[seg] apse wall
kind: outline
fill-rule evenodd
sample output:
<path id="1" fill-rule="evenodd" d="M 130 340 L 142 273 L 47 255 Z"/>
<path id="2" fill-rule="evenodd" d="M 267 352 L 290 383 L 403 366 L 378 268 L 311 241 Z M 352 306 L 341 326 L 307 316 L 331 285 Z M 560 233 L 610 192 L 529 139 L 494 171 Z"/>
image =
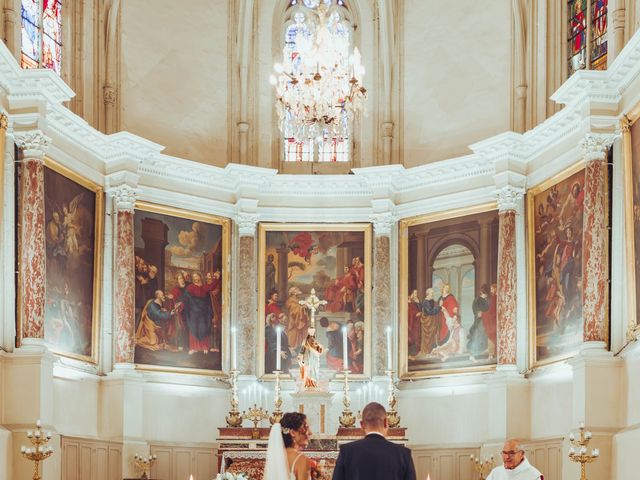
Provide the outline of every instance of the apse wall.
<path id="1" fill-rule="evenodd" d="M 577 467 L 568 461 L 568 433 L 586 421 L 604 455 L 590 470 L 596 478 L 634 479 L 639 464 L 634 454 L 640 423 L 640 349 L 625 279 L 632 274 L 624 246 L 624 171 L 620 121 L 633 113 L 640 99 L 640 35 L 636 35 L 607 72 L 578 72 L 553 97 L 564 108 L 549 121 L 524 135 L 508 132 L 470 145 L 473 154 L 410 168 L 398 165 L 355 169 L 352 175 L 328 176 L 282 175 L 273 170 L 234 164 L 220 168 L 165 155 L 161 145 L 125 132 L 106 136 L 63 107 L 73 93 L 51 72 L 21 70 L 6 49 L 0 46 L 0 69 L 4 78 L 2 106 L 8 120 L 4 167 L 0 288 L 3 294 L 0 355 L 0 480 L 28 476 L 31 466 L 20 457 L 20 448 L 37 417 L 54 432 L 55 456 L 45 463 L 45 478 L 60 478 L 76 459 L 74 441 L 92 462 L 96 451 L 109 450 L 109 479 L 132 474 L 131 456 L 156 451 L 207 451 L 211 466 L 218 431 L 229 408 L 228 372 L 231 354 L 223 355 L 221 371 L 202 375 L 140 367 L 124 347 L 133 337 L 130 307 L 118 260 L 135 245 L 121 240 L 122 226 L 144 202 L 230 219 L 231 299 L 229 325 L 237 326 L 243 409 L 249 404 L 247 391 L 259 384 L 272 396 L 274 382 L 257 380 L 259 373 L 258 257 L 260 225 L 309 222 L 341 224 L 365 223 L 372 225 L 372 279 L 369 376 L 352 383 L 353 392 L 371 384 L 379 400 L 385 401 L 388 327 L 392 328 L 391 365 L 396 371 L 400 414 L 422 478 L 434 471 L 433 479 L 447 477 L 435 459 L 453 455 L 459 460 L 456 479 L 470 479 L 469 454 L 495 455 L 505 437 L 522 436 L 531 458 L 554 480 L 575 478 Z M 481 205 L 509 214 L 515 223 L 509 245 L 516 250 L 511 264 L 515 281 L 508 324 L 499 328 L 514 334 L 503 337 L 498 364 L 481 372 L 461 371 L 414 375 L 404 369 L 403 332 L 401 277 L 402 221 L 436 213 L 446 217 Z M 99 351 L 94 362 L 53 354 L 40 338 L 18 334 L 15 319 L 15 295 L 38 282 L 14 283 L 15 167 L 39 155 L 97 183 L 105 190 L 104 270 L 100 311 Z M 614 206 L 623 210 L 612 222 L 611 308 L 606 318 L 611 342 L 584 341 L 571 358 L 539 366 L 530 355 L 533 326 L 528 303 L 527 228 L 524 191 L 532 191 L 573 166 L 604 159 L 611 150 Z M 333 381 L 334 409 L 340 409 L 341 383 Z M 366 401 L 354 392 L 354 410 L 360 409 Z"/>

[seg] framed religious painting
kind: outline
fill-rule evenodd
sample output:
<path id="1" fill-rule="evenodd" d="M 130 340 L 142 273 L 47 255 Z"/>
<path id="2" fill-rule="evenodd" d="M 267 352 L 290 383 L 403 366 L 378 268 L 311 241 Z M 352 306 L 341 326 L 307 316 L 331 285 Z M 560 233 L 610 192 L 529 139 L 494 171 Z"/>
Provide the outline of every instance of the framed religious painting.
<path id="1" fill-rule="evenodd" d="M 631 341 L 640 335 L 639 315 L 640 302 L 638 302 L 640 286 L 640 155 L 640 103 L 628 113 L 623 121 L 623 144 L 625 171 L 624 175 L 625 183 L 625 223 L 627 264 L 631 266 L 627 274 L 628 321 L 627 340 Z"/>
<path id="2" fill-rule="evenodd" d="M 277 370 L 290 375 L 308 389 L 320 388 L 347 366 L 353 376 L 369 376 L 371 325 L 371 224 L 288 224 L 262 223 L 259 227 L 259 336 L 259 371 L 267 377 Z"/>
<path id="3" fill-rule="evenodd" d="M 420 378 L 451 373 L 489 371 L 496 366 L 496 310 L 498 242 L 498 213 L 495 203 L 405 219 L 400 222 L 399 341 L 399 365 L 401 378 Z"/>
<path id="4" fill-rule="evenodd" d="M 530 364 L 534 367 L 569 358 L 576 353 L 583 340 L 582 291 L 582 279 L 584 172 L 582 165 L 578 164 L 529 190 L 526 197 L 527 219 L 529 292 L 528 297 L 530 329 Z"/>
<path id="5" fill-rule="evenodd" d="M 91 363 L 97 363 L 99 340 L 102 245 L 103 191 L 101 187 L 51 159 L 45 158 L 44 171 L 45 276 L 44 340 L 50 350 L 57 354 Z"/>
<path id="6" fill-rule="evenodd" d="M 222 373 L 229 319 L 230 263 L 230 219 L 137 201 L 134 216 L 135 273 L 135 343 L 134 360 L 138 368 L 145 369 L 179 371 L 194 373 Z"/>

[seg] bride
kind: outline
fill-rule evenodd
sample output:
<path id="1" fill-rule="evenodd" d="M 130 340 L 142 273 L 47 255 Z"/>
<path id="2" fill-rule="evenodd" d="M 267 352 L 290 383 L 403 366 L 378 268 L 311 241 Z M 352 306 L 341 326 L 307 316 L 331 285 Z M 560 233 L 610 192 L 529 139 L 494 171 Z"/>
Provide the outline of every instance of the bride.
<path id="1" fill-rule="evenodd" d="M 310 459 L 299 451 L 308 445 L 311 435 L 311 430 L 307 422 L 306 415 L 296 412 L 290 412 L 284 414 L 280 422 L 272 426 L 269 438 L 264 476 L 264 480 L 310 480 Z"/>

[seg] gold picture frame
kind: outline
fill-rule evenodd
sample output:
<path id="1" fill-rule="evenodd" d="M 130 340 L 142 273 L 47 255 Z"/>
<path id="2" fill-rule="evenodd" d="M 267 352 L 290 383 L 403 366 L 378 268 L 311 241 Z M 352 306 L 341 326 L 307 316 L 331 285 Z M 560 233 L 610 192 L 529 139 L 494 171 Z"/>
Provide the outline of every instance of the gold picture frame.
<path id="1" fill-rule="evenodd" d="M 65 179 L 94 194 L 93 223 L 93 247 L 92 276 L 91 327 L 91 346 L 89 355 L 66 351 L 58 345 L 48 342 L 46 336 L 48 316 L 48 308 L 45 308 L 45 342 L 51 351 L 57 355 L 97 365 L 100 347 L 100 333 L 102 278 L 104 199 L 103 188 L 99 185 L 82 176 L 65 166 L 48 157 L 44 157 L 45 179 L 47 174 L 46 169 L 49 169 Z M 23 317 L 20 286 L 17 288 L 17 296 L 18 313 L 17 318 L 17 346 L 19 346 L 23 335 L 22 317 Z M 47 226 L 47 217 L 46 213 L 50 208 L 47 203 L 46 179 L 45 181 L 45 230 Z M 51 297 L 47 294 L 47 290 L 45 286 L 45 305 L 51 304 Z M 19 243 L 17 255 L 20 259 L 21 246 Z M 45 263 L 47 263 L 48 251 L 45 250 Z M 21 203 L 23 193 L 19 192 Z M 17 268 L 21 270 L 21 264 Z"/>
<path id="2" fill-rule="evenodd" d="M 142 363 L 134 360 L 137 370 L 204 375 L 223 378 L 227 377 L 225 367 L 230 347 L 229 335 L 230 321 L 231 264 L 231 219 L 221 216 L 199 212 L 143 201 L 136 201 L 134 215 L 134 238 L 137 238 L 136 222 L 142 212 L 159 219 L 164 218 L 166 222 L 174 222 L 169 228 L 173 228 L 185 222 L 192 222 L 189 233 L 193 231 L 193 224 L 200 222 L 220 228 L 220 258 L 221 280 L 222 284 L 220 293 L 221 297 L 221 321 L 219 337 L 219 351 L 220 363 L 218 369 L 189 366 Z M 137 326 L 140 319 L 136 318 L 133 324 Z M 183 268 L 172 266 L 167 267 L 178 270 Z M 204 276 L 208 272 L 199 272 Z M 134 351 L 138 351 L 137 343 Z M 212 358 L 214 354 L 219 352 L 211 352 Z M 168 289 L 162 287 L 163 292 Z M 136 257 L 139 252 L 136 248 Z M 172 230 L 172 236 L 176 233 Z M 171 246 L 172 242 L 166 244 Z M 193 270 L 198 271 L 195 267 Z"/>
<path id="3" fill-rule="evenodd" d="M 362 290 L 363 298 L 363 307 L 361 313 L 353 312 L 349 313 L 337 312 L 345 316 L 345 324 L 356 320 L 347 317 L 361 315 L 364 328 L 364 337 L 362 341 L 363 352 L 361 367 L 362 372 L 351 373 L 350 377 L 358 379 L 371 377 L 371 331 L 372 325 L 371 318 L 372 298 L 371 294 L 372 284 L 372 225 L 367 223 L 260 223 L 258 230 L 259 241 L 258 250 L 259 263 L 258 268 L 258 324 L 259 352 L 265 352 L 265 328 L 267 299 L 265 270 L 267 258 L 267 253 L 272 247 L 267 237 L 271 234 L 284 237 L 290 234 L 310 234 L 314 241 L 318 242 L 319 236 L 337 238 L 345 237 L 351 234 L 351 238 L 362 237 L 361 243 L 341 250 L 340 256 L 343 263 L 355 261 L 350 256 L 363 256 L 362 263 L 364 267 L 364 281 Z M 265 372 L 266 353 L 258 355 L 258 374 L 261 378 L 269 380 L 275 379 L 275 375 Z M 281 254 L 289 267 L 289 261 L 290 255 L 296 256 L 288 243 L 284 248 L 289 250 Z M 307 264 L 313 269 L 319 270 L 311 260 L 315 252 L 311 254 L 307 260 L 301 257 L 298 263 Z M 316 313 L 316 328 L 320 331 L 319 320 L 323 316 L 331 316 L 325 312 Z M 284 291 L 290 291 L 288 280 L 292 277 L 288 274 L 287 283 L 280 289 Z M 333 368 L 336 373 L 334 378 L 342 378 L 341 370 Z M 313 282 L 303 285 L 305 291 L 315 286 Z M 325 295 L 317 288 L 316 293 L 322 301 Z M 329 368 L 324 362 L 321 369 L 326 372 Z M 340 262 L 336 261 L 336 275 L 336 281 Z M 331 244 L 331 248 L 335 247 L 337 252 L 339 246 Z M 350 371 L 354 369 L 350 363 Z M 295 368 L 292 363 L 291 369 Z"/>
<path id="4" fill-rule="evenodd" d="M 538 358 L 537 349 L 538 345 L 537 322 L 537 290 L 538 280 L 536 266 L 536 242 L 535 201 L 537 196 L 553 188 L 561 185 L 569 180 L 582 173 L 582 188 L 584 188 L 584 174 L 585 170 L 583 162 L 578 162 L 550 178 L 530 188 L 526 194 L 526 209 L 527 263 L 527 275 L 528 279 L 527 296 L 529 321 L 528 354 L 530 367 L 535 368 L 563 361 L 574 356 L 578 352 L 579 344 L 574 349 L 570 348 L 564 353 L 552 355 L 542 360 Z M 580 223 L 580 232 L 576 235 L 580 243 L 579 251 L 582 252 L 582 217 Z M 580 294 L 580 315 L 579 322 L 583 329 L 582 304 L 582 298 Z M 568 190 L 573 190 L 573 184 Z M 580 262 L 580 272 L 583 267 Z"/>
<path id="5" fill-rule="evenodd" d="M 640 259 L 636 253 L 636 242 L 640 240 L 636 234 L 637 227 L 634 218 L 634 211 L 639 202 L 634 193 L 634 162 L 633 133 L 640 137 L 640 132 L 631 132 L 640 128 L 638 121 L 640 117 L 640 102 L 633 108 L 624 116 L 621 121 L 624 167 L 624 193 L 625 215 L 625 250 L 627 259 L 626 264 L 631 266 L 626 277 L 627 289 L 627 314 L 628 322 L 626 336 L 626 341 L 632 341 L 640 337 L 640 326 L 638 322 L 638 309 L 637 290 L 639 270 L 635 264 Z M 640 149 L 635 153 L 640 159 Z"/>
<path id="6" fill-rule="evenodd" d="M 404 219 L 399 222 L 399 288 L 398 293 L 399 309 L 399 319 L 407 319 L 408 317 L 410 244 L 410 228 L 450 220 L 463 220 L 466 216 L 470 219 L 486 216 L 494 212 L 496 223 L 498 218 L 497 205 L 495 201 L 485 204 L 416 216 Z M 453 374 L 468 374 L 495 371 L 496 363 L 480 365 L 472 365 L 453 367 L 445 366 L 441 368 L 410 369 L 409 360 L 409 327 L 401 320 L 399 324 L 399 344 L 398 355 L 399 375 L 402 380 L 418 379 Z M 497 282 L 497 233 L 496 231 L 495 246 L 495 251 L 490 254 L 495 255 L 496 261 L 495 269 L 496 273 L 494 281 Z"/>

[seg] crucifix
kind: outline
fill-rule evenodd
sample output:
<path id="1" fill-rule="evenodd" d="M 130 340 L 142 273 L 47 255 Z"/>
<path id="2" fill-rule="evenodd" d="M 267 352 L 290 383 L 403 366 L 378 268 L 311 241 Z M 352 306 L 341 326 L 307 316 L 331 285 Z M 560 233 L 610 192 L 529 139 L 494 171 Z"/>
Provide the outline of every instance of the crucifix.
<path id="1" fill-rule="evenodd" d="M 311 313 L 310 324 L 310 328 L 315 328 L 315 312 L 322 306 L 326 305 L 328 302 L 325 300 L 321 300 L 317 297 L 315 293 L 315 289 L 312 288 L 309 296 L 304 300 L 300 300 L 299 304 L 308 308 Z"/>

